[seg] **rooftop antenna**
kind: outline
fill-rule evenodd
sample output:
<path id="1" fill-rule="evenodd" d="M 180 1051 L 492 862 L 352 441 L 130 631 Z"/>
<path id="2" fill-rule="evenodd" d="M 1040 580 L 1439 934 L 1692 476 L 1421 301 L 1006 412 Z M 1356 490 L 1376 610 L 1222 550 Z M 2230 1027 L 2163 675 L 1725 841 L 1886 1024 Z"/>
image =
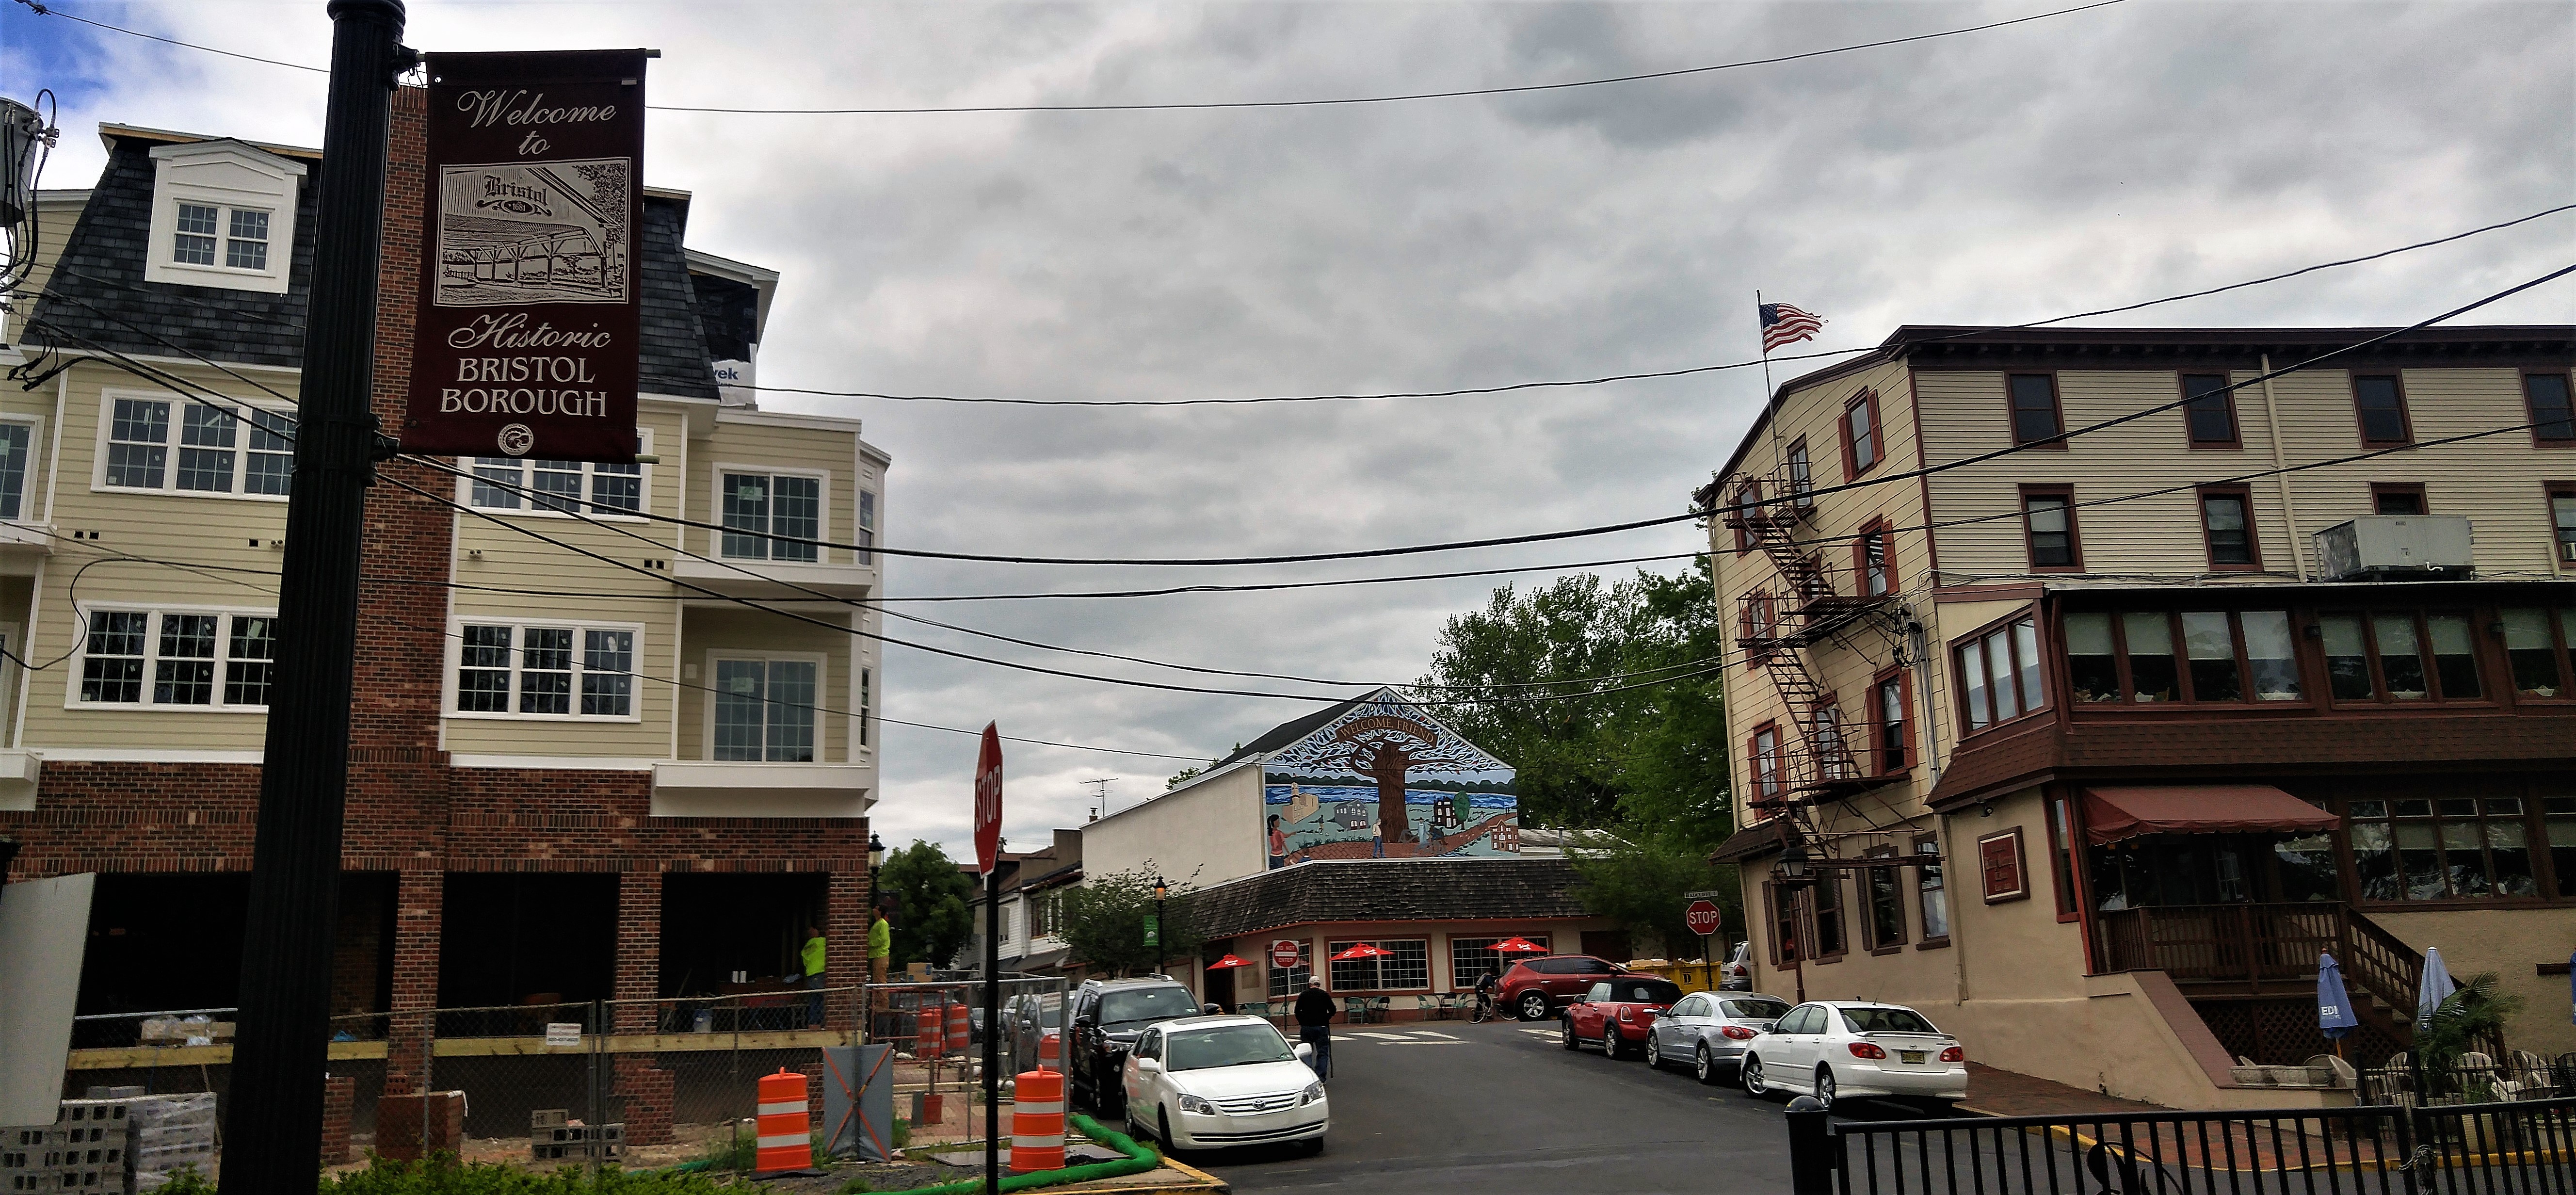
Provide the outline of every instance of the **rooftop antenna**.
<path id="1" fill-rule="evenodd" d="M 1106 813 L 1110 807 L 1107 797 L 1108 786 L 1115 782 L 1115 778 L 1092 778 L 1078 782 L 1082 784 L 1095 786 L 1095 820 L 1099 813 Z"/>

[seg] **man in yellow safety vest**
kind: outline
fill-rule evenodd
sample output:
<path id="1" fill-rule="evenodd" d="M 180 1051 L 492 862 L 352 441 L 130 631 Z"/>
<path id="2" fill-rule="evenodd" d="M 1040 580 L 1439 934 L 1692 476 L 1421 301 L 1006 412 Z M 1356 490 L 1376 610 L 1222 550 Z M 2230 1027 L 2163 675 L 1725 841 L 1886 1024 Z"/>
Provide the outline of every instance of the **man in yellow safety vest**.
<path id="1" fill-rule="evenodd" d="M 809 925 L 807 929 L 808 936 L 801 949 L 800 956 L 805 986 L 816 990 L 810 1001 L 808 1023 L 809 1027 L 821 1027 L 824 1021 L 824 997 L 820 990 L 824 986 L 827 955 L 826 937 L 820 927 Z"/>

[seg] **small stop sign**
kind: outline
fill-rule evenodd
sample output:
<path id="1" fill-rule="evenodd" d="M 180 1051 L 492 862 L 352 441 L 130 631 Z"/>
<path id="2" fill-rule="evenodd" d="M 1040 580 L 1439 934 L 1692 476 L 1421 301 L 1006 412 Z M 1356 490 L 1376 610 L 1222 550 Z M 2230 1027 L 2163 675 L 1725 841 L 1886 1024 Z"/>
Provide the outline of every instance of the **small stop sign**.
<path id="1" fill-rule="evenodd" d="M 1299 965 L 1301 958 L 1300 944 L 1292 940 L 1278 940 L 1273 943 L 1271 950 L 1271 960 L 1274 967 L 1283 970 L 1293 969 Z"/>
<path id="2" fill-rule="evenodd" d="M 1704 936 L 1716 933 L 1722 927 L 1722 912 L 1718 905 L 1708 900 L 1702 899 L 1693 901 L 1686 907 L 1685 916 L 1687 927 L 1694 933 Z"/>

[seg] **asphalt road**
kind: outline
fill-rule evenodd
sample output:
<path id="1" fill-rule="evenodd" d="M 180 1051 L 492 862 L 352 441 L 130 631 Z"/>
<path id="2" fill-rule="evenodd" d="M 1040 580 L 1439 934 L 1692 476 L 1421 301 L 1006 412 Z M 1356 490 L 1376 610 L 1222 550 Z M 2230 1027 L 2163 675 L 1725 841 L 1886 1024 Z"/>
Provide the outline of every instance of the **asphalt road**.
<path id="1" fill-rule="evenodd" d="M 1322 1155 L 1309 1157 L 1284 1149 L 1226 1151 L 1186 1159 L 1226 1179 L 1239 1192 L 1339 1189 L 1376 1192 L 1474 1192 L 1478 1195 L 1594 1191 L 1639 1195 L 1652 1192 L 1787 1191 L 1789 1179 L 1783 1104 L 1750 1099 L 1733 1087 L 1702 1086 L 1681 1070 L 1653 1073 L 1635 1058 L 1613 1062 L 1594 1049 L 1566 1052 L 1557 1041 L 1555 1022 L 1433 1023 L 1335 1027 L 1335 1073 L 1329 1085 L 1334 1123 Z M 1907 1116 L 1912 1110 L 1856 1102 L 1851 1111 L 1858 1116 Z"/>

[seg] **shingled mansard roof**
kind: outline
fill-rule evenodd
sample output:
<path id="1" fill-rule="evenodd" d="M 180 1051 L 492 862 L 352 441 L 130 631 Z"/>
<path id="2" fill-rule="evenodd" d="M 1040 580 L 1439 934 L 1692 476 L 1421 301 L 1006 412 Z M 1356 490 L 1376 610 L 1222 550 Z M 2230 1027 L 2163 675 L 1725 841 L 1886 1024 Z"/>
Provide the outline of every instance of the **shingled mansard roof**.
<path id="1" fill-rule="evenodd" d="M 109 129 L 110 156 L 29 322 L 38 326 L 28 338 L 41 340 L 44 328 L 60 329 L 59 348 L 77 352 L 93 345 L 120 352 L 167 357 L 192 353 L 227 362 L 300 368 L 312 263 L 316 185 L 298 187 L 296 230 L 287 292 L 279 294 L 145 281 L 156 169 L 149 150 L 176 138 L 124 135 Z M 684 200 L 648 192 L 644 200 L 640 389 L 647 393 L 710 399 L 718 395 L 682 247 L 687 214 Z M 408 302 L 411 296 L 384 295 L 380 302 Z"/>
<path id="2" fill-rule="evenodd" d="M 1314 861 L 1255 874 L 1192 894 L 1195 928 L 1205 938 L 1218 939 L 1300 925 L 1324 923 L 1578 918 L 1589 915 L 1571 891 L 1577 876 L 1564 859 L 1475 858 Z"/>

